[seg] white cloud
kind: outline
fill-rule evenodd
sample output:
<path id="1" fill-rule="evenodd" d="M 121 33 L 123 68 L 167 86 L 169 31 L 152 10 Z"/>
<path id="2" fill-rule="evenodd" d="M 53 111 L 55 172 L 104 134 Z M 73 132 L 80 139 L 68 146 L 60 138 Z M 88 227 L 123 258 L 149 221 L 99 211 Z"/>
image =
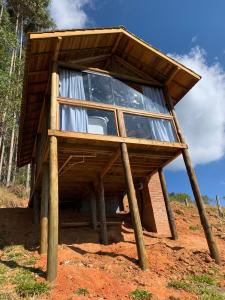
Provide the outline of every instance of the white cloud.
<path id="1" fill-rule="evenodd" d="M 88 16 L 87 15 L 84 10 L 85 5 L 91 5 L 92 1 L 93 0 L 52 0 L 50 6 L 50 13 L 52 17 L 55 22 L 58 29 L 80 28 L 84 27 L 88 24 L 89 20 Z"/>
<path id="2" fill-rule="evenodd" d="M 191 50 L 189 54 L 181 56 L 176 54 L 172 56 L 183 64 L 199 73 L 202 77 L 198 84 L 188 93 L 176 107 L 176 109 L 180 122 L 182 128 L 189 146 L 194 165 L 201 164 L 206 164 L 221 159 L 225 152 L 225 72 L 218 62 L 211 65 L 208 65 L 206 61 L 206 53 L 203 49 L 196 47 Z M 180 158 L 169 166 L 170 169 L 183 169 L 184 165 Z"/>
<path id="3" fill-rule="evenodd" d="M 192 43 L 195 43 L 197 40 L 198 39 L 197 36 L 193 36 L 191 40 Z"/>

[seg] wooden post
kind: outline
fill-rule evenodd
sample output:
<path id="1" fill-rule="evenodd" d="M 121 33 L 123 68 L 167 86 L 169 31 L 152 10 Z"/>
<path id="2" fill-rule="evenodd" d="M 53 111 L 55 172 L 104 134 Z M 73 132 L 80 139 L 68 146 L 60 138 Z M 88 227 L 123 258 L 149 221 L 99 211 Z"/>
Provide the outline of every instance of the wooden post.
<path id="1" fill-rule="evenodd" d="M 139 212 L 136 195 L 132 176 L 129 159 L 127 147 L 126 143 L 121 143 L 121 153 L 124 170 L 125 178 L 126 178 L 127 190 L 129 205 L 130 211 L 131 213 L 134 230 L 137 249 L 140 267 L 144 270 L 148 269 L 148 263 L 146 251 L 144 243 L 144 241 L 141 222 Z M 121 112 L 117 110 L 118 123 L 120 134 L 121 136 L 125 136 L 125 128 L 123 120 L 123 116 Z"/>
<path id="2" fill-rule="evenodd" d="M 175 221 L 174 219 L 173 212 L 171 207 L 168 193 L 166 184 L 165 177 L 163 173 L 162 169 L 159 169 L 159 175 L 161 183 L 164 199 L 167 213 L 168 217 L 169 224 L 172 237 L 173 240 L 177 240 L 178 238 Z"/>
<path id="3" fill-rule="evenodd" d="M 51 136 L 50 139 L 49 162 L 49 221 L 48 244 L 48 250 L 47 273 L 47 279 L 51 282 L 55 280 L 57 276 L 58 254 L 58 170 L 57 139 L 55 136 Z"/>
<path id="4" fill-rule="evenodd" d="M 91 185 L 90 192 L 90 196 L 91 212 L 91 223 L 94 230 L 97 230 L 97 217 L 96 202 L 96 198 L 95 194 L 93 190 L 93 188 Z"/>
<path id="5" fill-rule="evenodd" d="M 40 251 L 39 249 L 40 254 L 46 254 L 47 252 L 48 229 L 48 212 L 49 192 L 49 168 L 48 164 L 44 164 L 43 167 L 42 187 L 41 196 L 41 207 L 40 226 Z"/>
<path id="6" fill-rule="evenodd" d="M 49 138 L 49 214 L 48 237 L 48 243 L 47 266 L 47 278 L 49 282 L 54 282 L 57 276 L 58 254 L 58 207 L 59 203 L 58 196 L 58 150 L 57 139 L 54 135 Z M 57 65 L 54 61 L 51 78 L 51 95 L 50 118 L 50 129 L 57 129 L 57 106 L 58 84 L 58 80 Z M 57 59 L 56 55 L 54 55 L 54 60 L 55 62 Z M 56 44 L 59 45 L 60 43 Z"/>
<path id="7" fill-rule="evenodd" d="M 34 224 L 37 224 L 35 225 L 39 224 L 40 215 L 39 204 L 39 194 L 36 190 L 34 193 L 33 200 L 33 206 L 34 220 Z"/>
<path id="8" fill-rule="evenodd" d="M 221 218 L 223 218 L 224 217 L 222 207 L 221 209 L 220 199 L 218 195 L 216 195 L 216 200 L 218 212 L 218 216 Z"/>
<path id="9" fill-rule="evenodd" d="M 98 182 L 97 186 L 98 192 L 98 209 L 99 213 L 100 231 L 100 242 L 105 245 L 108 244 L 107 226 L 106 219 L 105 201 L 104 192 L 104 185 L 102 177 L 99 174 L 98 178 Z"/>
<path id="10" fill-rule="evenodd" d="M 186 197 L 184 200 L 186 207 L 189 207 L 188 199 Z"/>
<path id="11" fill-rule="evenodd" d="M 212 258 L 215 259 L 216 263 L 221 264 L 221 260 L 217 246 L 212 233 L 211 227 L 208 220 L 203 200 L 202 199 L 197 179 L 192 163 L 188 149 L 182 149 L 182 154 L 185 164 L 194 196 L 200 217 L 209 249 Z M 173 116 L 178 135 L 179 135 L 180 140 L 182 143 L 186 143 L 179 124 L 178 119 L 175 112 L 172 100 L 167 90 L 165 90 L 166 97 L 167 103 L 171 112 Z"/>

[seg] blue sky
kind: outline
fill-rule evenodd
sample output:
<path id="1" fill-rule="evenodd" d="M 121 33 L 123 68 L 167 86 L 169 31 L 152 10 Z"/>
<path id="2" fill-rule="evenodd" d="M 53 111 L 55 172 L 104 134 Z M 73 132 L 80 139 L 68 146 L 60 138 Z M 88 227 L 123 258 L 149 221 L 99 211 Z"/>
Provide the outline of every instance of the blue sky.
<path id="1" fill-rule="evenodd" d="M 182 0 L 154 0 L 73 0 L 53 0 L 51 12 L 59 28 L 98 27 L 105 27 L 123 25 L 130 31 L 164 52 L 169 53 L 182 62 L 188 64 L 203 76 L 202 82 L 199 88 L 185 98 L 178 108 L 178 115 L 185 119 L 183 115 L 188 116 L 181 124 L 190 144 L 192 154 L 202 194 L 206 194 L 213 198 L 217 194 L 225 197 L 225 136 L 224 132 L 225 120 L 225 25 L 224 17 L 225 0 L 214 1 L 208 0 Z M 165 172 L 169 191 L 192 193 L 183 165 L 179 162 Z"/>

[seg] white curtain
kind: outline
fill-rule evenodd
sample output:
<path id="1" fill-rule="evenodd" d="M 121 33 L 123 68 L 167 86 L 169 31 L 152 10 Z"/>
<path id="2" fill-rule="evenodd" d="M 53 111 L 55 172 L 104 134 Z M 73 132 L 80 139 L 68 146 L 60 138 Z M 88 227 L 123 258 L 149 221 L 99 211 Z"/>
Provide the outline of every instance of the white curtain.
<path id="1" fill-rule="evenodd" d="M 168 114 L 168 110 L 165 104 L 163 92 L 161 88 L 151 87 L 143 85 L 142 87 L 143 93 L 144 97 L 143 95 L 144 108 L 146 111 L 153 112 L 157 113 Z"/>
<path id="2" fill-rule="evenodd" d="M 151 119 L 150 124 L 151 131 L 153 139 L 156 140 L 162 141 L 175 142 L 176 140 L 176 139 L 172 125 L 170 121 L 169 120 L 159 119 Z"/>
<path id="3" fill-rule="evenodd" d="M 76 71 L 67 69 L 60 69 L 59 76 L 59 96 L 70 98 L 77 99 L 85 100 L 85 94 L 83 80 L 81 72 Z M 61 130 L 69 131 L 88 132 L 88 117 L 86 109 L 75 106 L 69 105 L 61 105 Z"/>
<path id="4" fill-rule="evenodd" d="M 144 108 L 146 111 L 165 114 L 168 114 L 168 110 L 165 104 L 163 92 L 161 88 L 151 87 L 142 85 L 143 93 L 144 97 L 143 95 Z M 168 141 L 172 142 L 176 141 L 176 140 L 173 128 L 171 122 L 167 120 L 159 119 L 151 119 L 149 123 L 150 126 L 153 139 L 163 141 Z"/>

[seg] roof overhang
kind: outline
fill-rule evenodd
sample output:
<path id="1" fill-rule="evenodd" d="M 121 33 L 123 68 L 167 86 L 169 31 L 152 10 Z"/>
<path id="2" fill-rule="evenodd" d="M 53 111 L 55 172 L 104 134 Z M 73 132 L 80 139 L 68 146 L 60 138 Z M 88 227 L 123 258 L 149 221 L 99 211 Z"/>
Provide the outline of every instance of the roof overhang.
<path id="1" fill-rule="evenodd" d="M 161 52 L 157 49 L 146 43 L 122 27 L 115 28 L 106 28 L 84 29 L 46 32 L 28 33 L 27 38 L 26 59 L 25 64 L 23 97 L 22 101 L 20 123 L 18 153 L 18 166 L 21 167 L 31 162 L 32 157 L 32 153 L 37 132 L 38 122 L 44 97 L 48 87 L 52 62 L 59 37 L 61 39 L 60 48 L 58 54 L 58 61 L 68 62 L 89 57 L 101 57 L 99 64 L 103 68 L 109 56 L 114 56 L 123 61 L 136 70 L 139 70 L 143 77 L 150 78 L 156 82 L 167 86 L 170 94 L 176 105 L 188 91 L 199 81 L 201 77 L 193 71 L 171 58 Z"/>

